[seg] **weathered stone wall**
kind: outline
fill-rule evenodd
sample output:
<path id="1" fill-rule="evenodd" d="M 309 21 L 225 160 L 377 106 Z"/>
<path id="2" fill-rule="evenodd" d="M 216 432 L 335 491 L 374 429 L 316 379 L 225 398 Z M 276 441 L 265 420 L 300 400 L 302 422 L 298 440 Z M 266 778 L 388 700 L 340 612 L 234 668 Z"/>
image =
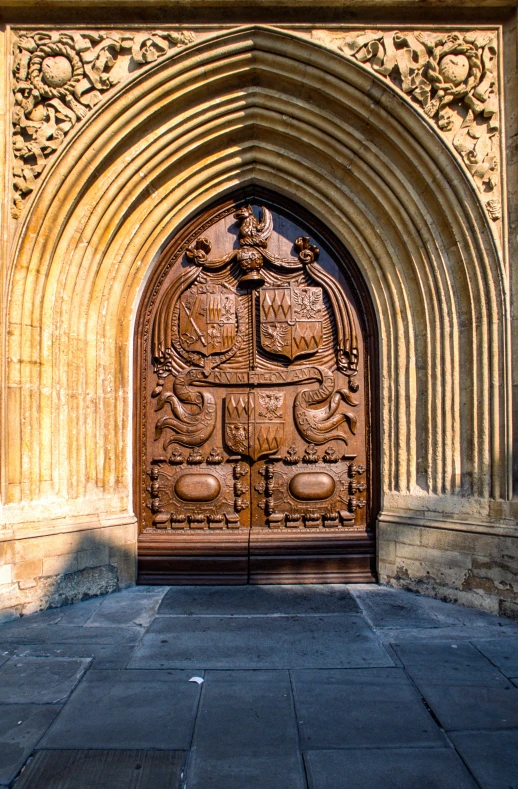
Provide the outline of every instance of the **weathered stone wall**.
<path id="1" fill-rule="evenodd" d="M 0 621 L 27 614 L 49 607 L 55 607 L 124 588 L 135 583 L 135 556 L 136 522 L 125 522 L 119 518 L 112 518 L 113 524 L 88 523 L 50 524 L 50 533 L 42 534 L 45 530 L 42 524 L 37 524 L 32 535 L 28 529 L 26 535 L 12 534 L 10 540 L 6 533 L 0 543 Z"/>
<path id="2" fill-rule="evenodd" d="M 378 524 L 379 546 L 378 569 L 383 582 L 449 601 L 483 609 L 496 614 L 518 618 L 518 606 L 516 592 L 518 557 L 518 540 L 515 535 L 509 536 L 502 530 L 496 535 L 490 530 L 483 532 L 466 531 L 461 522 L 452 530 L 452 525 L 438 522 L 431 526 L 425 519 L 408 518 L 406 523 L 391 520 L 389 515 L 384 515 Z"/>
<path id="3" fill-rule="evenodd" d="M 420 3 L 316 2 L 309 9 L 297 0 L 272 7 L 235 1 L 160 3 L 49 1 L 44 8 L 11 0 L 3 4 L 0 38 L 0 177 L 5 186 L 1 220 L 2 428 L 0 447 L 0 610 L 8 617 L 117 588 L 134 581 L 135 525 L 132 510 L 132 323 L 145 279 L 171 232 L 239 184 L 259 183 L 293 196 L 329 225 L 352 253 L 367 283 L 378 320 L 381 391 L 376 395 L 381 433 L 379 579 L 511 615 L 516 609 L 518 530 L 513 485 L 513 412 L 518 416 L 517 330 L 513 314 L 516 285 L 516 143 L 517 135 L 515 2 Z"/>

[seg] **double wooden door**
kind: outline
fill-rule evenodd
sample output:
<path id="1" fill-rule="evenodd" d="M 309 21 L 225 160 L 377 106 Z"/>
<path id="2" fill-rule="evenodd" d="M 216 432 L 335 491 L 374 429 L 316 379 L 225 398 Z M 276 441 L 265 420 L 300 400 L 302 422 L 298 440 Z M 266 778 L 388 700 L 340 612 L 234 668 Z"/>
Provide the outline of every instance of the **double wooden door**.
<path id="1" fill-rule="evenodd" d="M 144 294 L 136 331 L 135 495 L 139 522 L 139 581 L 145 583 L 274 583 L 364 581 L 374 578 L 373 496 L 370 349 L 366 341 L 368 317 L 344 250 L 285 205 L 265 194 L 225 203 L 182 232 L 167 248 Z"/>

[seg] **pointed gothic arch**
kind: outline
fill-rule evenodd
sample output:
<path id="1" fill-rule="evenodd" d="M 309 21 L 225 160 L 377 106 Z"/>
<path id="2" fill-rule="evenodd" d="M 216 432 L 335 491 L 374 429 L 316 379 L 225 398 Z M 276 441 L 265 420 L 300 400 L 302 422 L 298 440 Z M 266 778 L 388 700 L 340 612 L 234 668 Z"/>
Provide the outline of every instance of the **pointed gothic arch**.
<path id="1" fill-rule="evenodd" d="M 507 279 L 497 243 L 480 201 L 459 162 L 431 126 L 388 84 L 349 60 L 293 33 L 255 25 L 209 36 L 138 73 L 97 107 L 69 139 L 44 175 L 17 233 L 9 288 L 7 381 L 9 394 L 7 497 L 15 520 L 40 517 L 30 502 L 49 501 L 54 515 L 131 519 L 131 363 L 132 321 L 144 281 L 172 232 L 216 199 L 250 183 L 269 187 L 297 201 L 325 223 L 350 251 L 370 291 L 380 335 L 381 509 L 391 519 L 401 512 L 428 510 L 444 520 L 460 516 L 468 523 L 488 520 L 491 499 L 508 498 L 510 442 Z"/>

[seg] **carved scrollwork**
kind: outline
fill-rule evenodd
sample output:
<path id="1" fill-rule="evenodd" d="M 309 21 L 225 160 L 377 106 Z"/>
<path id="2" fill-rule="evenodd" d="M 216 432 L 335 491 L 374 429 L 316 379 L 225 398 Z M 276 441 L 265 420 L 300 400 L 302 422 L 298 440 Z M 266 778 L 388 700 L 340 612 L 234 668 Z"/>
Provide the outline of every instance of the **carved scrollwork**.
<path id="1" fill-rule="evenodd" d="M 248 465 L 239 462 L 234 465 L 233 470 L 233 475 L 234 479 L 238 480 L 248 474 L 249 470 Z"/>
<path id="2" fill-rule="evenodd" d="M 193 447 L 193 448 L 187 457 L 187 464 L 192 465 L 199 465 L 203 463 L 204 459 L 198 447 Z"/>
<path id="3" fill-rule="evenodd" d="M 366 468 L 364 465 L 360 464 L 357 465 L 351 462 L 348 467 L 348 473 L 351 478 L 364 474 L 366 470 Z"/>
<path id="4" fill-rule="evenodd" d="M 224 462 L 224 457 L 220 450 L 215 447 L 211 449 L 209 454 L 206 459 L 206 463 L 210 465 L 218 465 Z"/>
<path id="5" fill-rule="evenodd" d="M 356 482 L 352 480 L 349 484 L 349 492 L 353 495 L 358 492 L 362 492 L 366 490 L 368 488 L 367 487 L 366 483 L 362 482 Z"/>
<path id="6" fill-rule="evenodd" d="M 169 463 L 172 465 L 181 465 L 184 463 L 185 459 L 182 453 L 176 446 L 173 450 L 169 459 Z"/>
<path id="7" fill-rule="evenodd" d="M 183 513 L 176 512 L 171 514 L 170 520 L 172 529 L 185 529 L 187 524 L 187 516 Z"/>
<path id="8" fill-rule="evenodd" d="M 308 264 L 316 262 L 320 255 L 320 249 L 315 245 L 310 243 L 310 237 L 299 237 L 294 241 L 294 246 L 298 254 L 299 258 L 304 264 Z"/>
<path id="9" fill-rule="evenodd" d="M 171 514 L 169 510 L 165 509 L 162 500 L 165 491 L 164 486 L 160 484 L 160 463 L 155 461 L 151 465 L 148 475 L 150 479 L 150 483 L 147 490 L 150 495 L 150 499 L 148 503 L 148 507 L 153 515 L 153 527 L 162 529 L 168 526 Z"/>
<path id="10" fill-rule="evenodd" d="M 295 446 L 290 446 L 286 452 L 286 454 L 283 459 L 285 464 L 290 465 L 295 465 L 300 463 L 300 456 Z"/>
<path id="11" fill-rule="evenodd" d="M 322 458 L 324 463 L 338 463 L 340 460 L 340 456 L 338 452 L 331 446 L 326 449 Z"/>
<path id="12" fill-rule="evenodd" d="M 314 445 L 315 444 L 309 444 L 306 448 L 301 462 L 306 463 L 313 464 L 319 462 L 320 458 Z"/>
<path id="13" fill-rule="evenodd" d="M 357 509 L 361 509 L 365 507 L 367 503 L 363 499 L 359 499 L 355 496 L 351 496 L 348 501 L 348 508 L 351 513 L 355 513 Z"/>
<path id="14" fill-rule="evenodd" d="M 216 405 L 214 396 L 210 391 L 200 392 L 190 389 L 190 384 L 200 378 L 200 371 L 194 370 L 184 375 L 180 375 L 175 378 L 173 386 L 173 391 L 165 395 L 160 392 L 157 397 L 157 410 L 161 410 L 167 404 L 173 414 L 158 418 L 155 427 L 155 440 L 161 437 L 164 430 L 171 431 L 172 436 L 164 441 L 164 450 L 172 443 L 178 443 L 190 447 L 200 446 L 211 436 L 216 424 Z"/>
<path id="15" fill-rule="evenodd" d="M 294 420 L 302 436 L 312 443 L 319 445 L 334 439 L 340 439 L 347 444 L 347 437 L 340 428 L 343 423 L 347 423 L 352 434 L 356 432 L 357 417 L 350 412 L 342 412 L 338 410 L 342 401 L 350 402 L 349 393 L 343 389 L 335 390 L 335 382 L 334 377 L 328 370 L 321 368 L 321 385 L 315 390 L 304 389 L 296 394 L 294 401 Z M 318 409 L 313 406 L 326 403 Z"/>
<path id="16" fill-rule="evenodd" d="M 250 504 L 249 499 L 245 496 L 249 491 L 249 482 L 243 479 L 249 474 L 249 468 L 245 463 L 237 462 L 233 467 L 232 475 L 234 480 L 233 486 L 234 498 L 234 509 L 235 513 L 239 513 L 249 508 Z"/>
<path id="17" fill-rule="evenodd" d="M 149 497 L 146 503 L 152 514 L 152 529 L 205 529 L 240 528 L 239 518 L 235 519 L 236 512 L 231 512 L 235 502 L 233 470 L 224 464 L 208 464 L 203 458 L 198 448 L 193 448 L 187 459 L 187 466 L 170 469 L 165 458 L 154 458 L 147 473 L 150 480 L 147 490 Z M 240 502 L 245 502 L 241 496 Z"/>
<path id="18" fill-rule="evenodd" d="M 73 129 L 99 103 L 106 92 L 129 77 L 132 72 L 165 55 L 173 48 L 187 45 L 195 40 L 195 34 L 189 31 L 148 31 L 144 32 L 124 31 L 43 31 L 18 32 L 14 44 L 13 87 L 14 99 L 13 122 L 13 218 L 20 218 L 25 199 L 32 193 L 45 167 Z"/>
<path id="19" fill-rule="evenodd" d="M 335 528 L 341 525 L 340 521 L 340 517 L 338 512 L 332 512 L 328 513 L 323 513 L 323 526 L 327 528 Z"/>
<path id="20" fill-rule="evenodd" d="M 200 237 L 191 245 L 187 248 L 185 254 L 188 260 L 197 265 L 201 266 L 205 265 L 212 248 L 210 241 L 204 237 Z"/>

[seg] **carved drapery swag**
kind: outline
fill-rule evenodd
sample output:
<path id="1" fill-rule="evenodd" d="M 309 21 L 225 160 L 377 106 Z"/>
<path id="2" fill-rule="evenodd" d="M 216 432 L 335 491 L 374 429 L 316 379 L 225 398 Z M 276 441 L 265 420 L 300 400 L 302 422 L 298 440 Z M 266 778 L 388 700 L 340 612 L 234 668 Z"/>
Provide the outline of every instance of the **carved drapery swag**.
<path id="1" fill-rule="evenodd" d="M 433 121 L 442 135 L 460 155 L 468 172 L 476 184 L 491 219 L 497 223 L 501 218 L 501 164 L 498 103 L 498 36 L 495 30 L 456 31 L 398 30 L 356 30 L 343 31 L 312 30 L 313 39 L 369 68 L 401 90 L 417 108 Z M 20 217 L 25 200 L 33 192 L 44 169 L 67 137 L 98 103 L 106 92 L 121 84 L 135 71 L 167 55 L 171 50 L 193 43 L 196 37 L 193 31 L 163 29 L 159 31 L 105 31 L 101 30 L 15 31 L 13 77 L 13 217 Z"/>

